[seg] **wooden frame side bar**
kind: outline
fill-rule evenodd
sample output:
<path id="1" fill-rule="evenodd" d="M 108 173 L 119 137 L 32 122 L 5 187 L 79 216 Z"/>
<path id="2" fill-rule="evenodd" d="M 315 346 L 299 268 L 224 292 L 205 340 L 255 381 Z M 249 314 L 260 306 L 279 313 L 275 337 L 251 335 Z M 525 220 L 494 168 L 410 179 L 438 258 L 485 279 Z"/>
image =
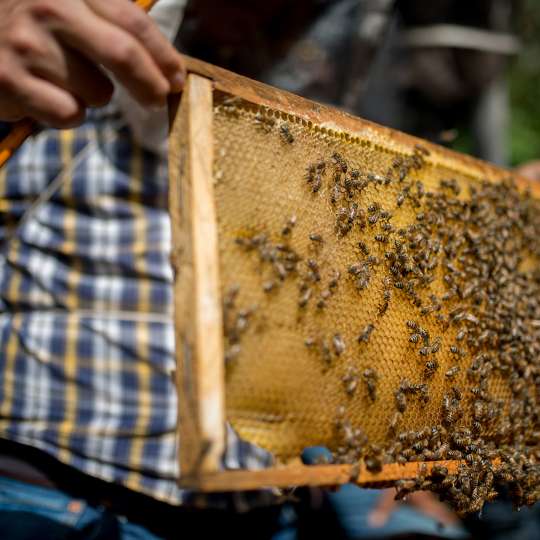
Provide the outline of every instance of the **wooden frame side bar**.
<path id="1" fill-rule="evenodd" d="M 174 292 L 177 381 L 179 393 L 180 469 L 182 473 L 193 477 L 218 471 L 225 446 L 224 376 L 221 297 L 219 283 L 218 238 L 213 186 L 212 83 L 204 78 L 190 73 L 180 105 L 171 125 L 169 148 L 170 206 L 173 248 L 171 255 L 175 278 Z"/>

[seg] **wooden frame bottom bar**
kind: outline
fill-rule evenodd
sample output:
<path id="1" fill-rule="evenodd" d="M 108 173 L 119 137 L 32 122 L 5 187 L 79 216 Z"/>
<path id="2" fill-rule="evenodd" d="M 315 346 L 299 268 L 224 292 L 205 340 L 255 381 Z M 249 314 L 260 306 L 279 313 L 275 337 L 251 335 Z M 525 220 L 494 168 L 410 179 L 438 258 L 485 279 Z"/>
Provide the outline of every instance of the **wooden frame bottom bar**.
<path id="1" fill-rule="evenodd" d="M 369 472 L 363 464 L 358 468 L 354 465 L 345 464 L 339 465 L 332 464 L 326 465 L 292 465 L 259 470 L 230 470 L 204 474 L 193 478 L 182 476 L 180 485 L 185 488 L 192 488 L 207 492 L 244 491 L 260 489 L 265 486 L 281 488 L 299 486 L 332 486 L 353 482 L 359 485 L 385 487 L 400 479 L 415 478 L 423 464 L 427 469 L 428 474 L 434 466 L 442 466 L 447 468 L 449 473 L 455 473 L 462 462 L 458 460 L 448 460 L 432 462 L 410 462 L 402 465 L 395 463 L 384 465 L 382 470 L 377 473 Z"/>

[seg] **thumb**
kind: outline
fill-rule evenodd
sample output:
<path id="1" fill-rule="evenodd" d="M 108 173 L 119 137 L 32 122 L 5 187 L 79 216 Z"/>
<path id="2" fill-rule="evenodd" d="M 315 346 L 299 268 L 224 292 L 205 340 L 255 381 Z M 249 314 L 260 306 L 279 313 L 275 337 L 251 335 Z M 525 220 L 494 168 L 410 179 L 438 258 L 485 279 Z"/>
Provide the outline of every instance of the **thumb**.
<path id="1" fill-rule="evenodd" d="M 379 528 L 385 525 L 396 506 L 398 504 L 394 497 L 395 493 L 393 489 L 386 489 L 381 494 L 375 506 L 367 516 L 367 522 L 370 527 Z"/>

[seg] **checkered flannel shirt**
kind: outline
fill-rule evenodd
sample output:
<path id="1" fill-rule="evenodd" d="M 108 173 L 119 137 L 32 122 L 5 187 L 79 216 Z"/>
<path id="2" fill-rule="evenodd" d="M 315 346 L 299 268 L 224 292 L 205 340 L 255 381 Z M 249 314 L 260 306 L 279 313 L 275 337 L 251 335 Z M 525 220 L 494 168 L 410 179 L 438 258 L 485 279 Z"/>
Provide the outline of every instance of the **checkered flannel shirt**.
<path id="1" fill-rule="evenodd" d="M 89 475 L 118 483 L 175 505 L 185 502 L 185 494 L 177 486 L 178 471 L 176 422 L 177 396 L 171 373 L 174 368 L 174 341 L 172 323 L 172 273 L 169 258 L 171 236 L 167 204 L 167 172 L 165 160 L 137 145 L 118 114 L 111 107 L 91 112 L 83 127 L 65 131 L 45 130 L 27 142 L 0 172 L 0 437 L 37 447 Z M 269 455 L 237 439 L 229 429 L 228 449 L 223 463 L 226 468 L 253 468 L 269 464 Z"/>

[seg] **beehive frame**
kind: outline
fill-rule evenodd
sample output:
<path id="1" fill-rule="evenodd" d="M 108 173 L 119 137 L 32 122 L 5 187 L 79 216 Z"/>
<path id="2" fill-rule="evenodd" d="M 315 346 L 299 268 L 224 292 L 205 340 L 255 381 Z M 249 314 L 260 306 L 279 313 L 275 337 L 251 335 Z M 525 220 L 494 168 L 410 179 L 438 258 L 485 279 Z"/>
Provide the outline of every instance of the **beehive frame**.
<path id="1" fill-rule="evenodd" d="M 179 455 L 182 486 L 205 491 L 251 490 L 270 486 L 279 487 L 306 485 L 338 485 L 353 480 L 359 484 L 384 485 L 398 479 L 415 477 L 421 463 L 387 464 L 380 473 L 371 473 L 362 467 L 338 464 L 305 466 L 299 463 L 262 470 L 222 470 L 220 464 L 225 445 L 225 379 L 223 359 L 222 313 L 218 253 L 218 236 L 213 191 L 213 142 L 212 121 L 214 92 L 222 92 L 254 104 L 299 117 L 307 122 L 368 138 L 375 144 L 383 143 L 398 150 L 409 149 L 419 142 L 430 150 L 430 161 L 448 166 L 466 175 L 498 180 L 508 176 L 508 171 L 351 116 L 339 111 L 245 78 L 191 58 L 187 58 L 189 75 L 183 95 L 172 99 L 170 105 L 171 129 L 169 143 L 170 209 L 172 228 L 172 262 L 175 273 L 175 332 L 177 356 L 177 381 L 179 397 L 179 431 L 181 443 Z M 445 465 L 451 473 L 458 468 L 459 461 L 427 462 L 428 471 L 435 465 Z M 538 195 L 539 190 L 532 184 L 531 189 Z M 526 181 L 518 178 L 517 183 L 523 185 Z"/>

